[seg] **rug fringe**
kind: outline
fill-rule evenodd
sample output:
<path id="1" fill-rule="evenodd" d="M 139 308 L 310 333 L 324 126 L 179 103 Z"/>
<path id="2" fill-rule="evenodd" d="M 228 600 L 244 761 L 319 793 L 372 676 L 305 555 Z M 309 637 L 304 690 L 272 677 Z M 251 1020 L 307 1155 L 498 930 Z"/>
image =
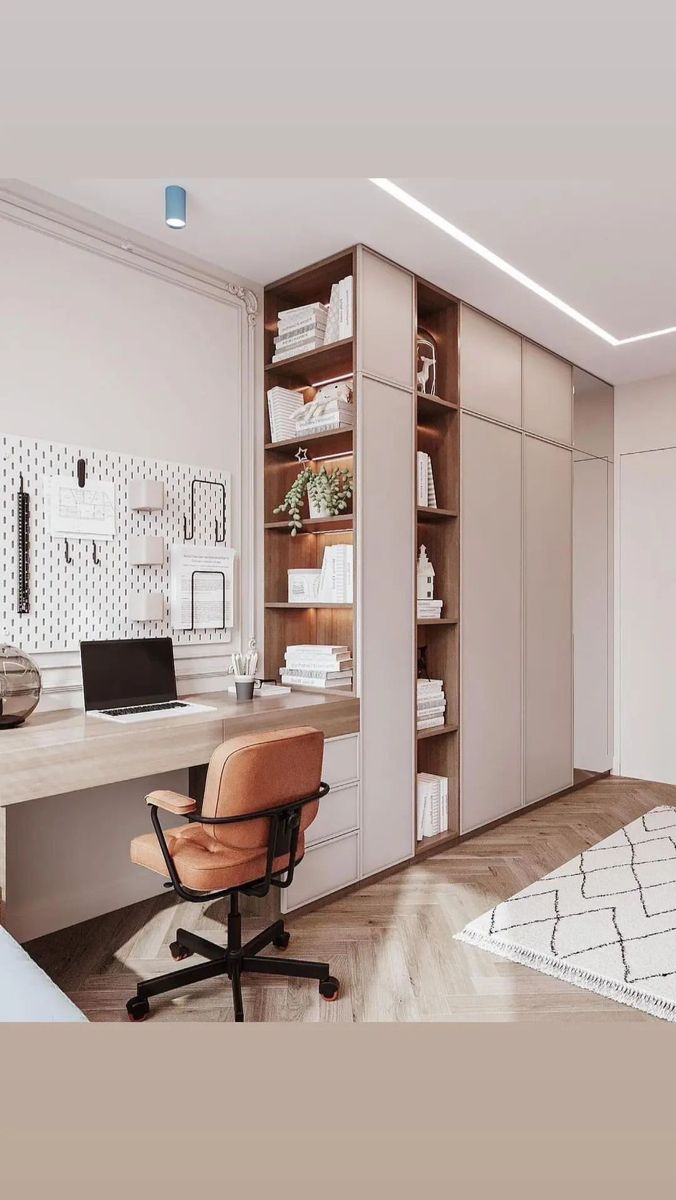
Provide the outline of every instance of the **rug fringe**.
<path id="1" fill-rule="evenodd" d="M 454 935 L 454 939 L 470 944 L 509 960 L 586 989 L 667 1021 L 676 1022 L 676 1004 L 650 995 L 633 986 L 614 981 L 580 967 L 544 956 L 538 952 L 501 941 L 496 936 L 490 936 L 466 926 L 461 932 Z"/>

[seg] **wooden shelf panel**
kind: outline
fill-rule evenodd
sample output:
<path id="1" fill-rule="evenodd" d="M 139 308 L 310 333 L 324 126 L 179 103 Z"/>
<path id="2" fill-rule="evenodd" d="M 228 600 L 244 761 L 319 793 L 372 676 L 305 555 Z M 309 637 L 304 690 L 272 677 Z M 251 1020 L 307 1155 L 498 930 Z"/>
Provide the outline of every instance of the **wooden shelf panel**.
<path id="1" fill-rule="evenodd" d="M 453 509 L 437 508 L 418 506 L 417 509 L 418 520 L 427 522 L 432 521 L 441 521 L 455 519 L 458 515 L 457 511 Z"/>
<path id="2" fill-rule="evenodd" d="M 353 514 L 346 514 L 333 517 L 313 519 L 303 519 L 303 528 L 296 533 L 296 537 L 311 534 L 349 532 L 353 530 Z M 267 522 L 264 527 L 266 531 L 279 532 L 291 536 L 291 526 L 287 520 Z"/>
<path id="3" fill-rule="evenodd" d="M 320 381 L 338 376 L 345 376 L 353 374 L 353 338 L 348 338 L 325 345 L 313 351 L 302 354 L 274 363 L 270 362 L 264 367 L 268 380 L 282 378 L 293 382 L 294 386 L 311 386 Z"/>
<path id="4" fill-rule="evenodd" d="M 458 724 L 444 724 L 446 725 L 423 729 L 416 730 L 416 739 L 419 741 L 427 738 L 458 732 Z"/>
<path id="5" fill-rule="evenodd" d="M 437 420 L 445 414 L 450 412 L 454 412 L 458 410 L 458 405 L 453 402 L 445 400 L 440 397 L 431 395 L 421 392 L 417 392 L 417 404 L 418 418 L 425 420 Z"/>
<path id="6" fill-rule="evenodd" d="M 265 451 L 271 455 L 280 455 L 287 459 L 292 458 L 299 447 L 307 448 L 310 459 L 326 455 L 350 455 L 353 451 L 353 431 L 350 427 L 327 432 L 301 435 L 292 439 L 265 444 Z"/>
<path id="7" fill-rule="evenodd" d="M 458 841 L 460 837 L 456 831 L 450 829 L 432 837 L 426 837 L 416 844 L 416 849 L 415 853 L 416 857 L 421 856 L 434 850 L 440 849 L 445 845 L 449 845 Z"/>
<path id="8" fill-rule="evenodd" d="M 456 616 L 453 618 L 429 618 L 417 619 L 417 626 L 450 626 L 457 625 L 459 620 Z"/>
<path id="9" fill-rule="evenodd" d="M 267 609 L 285 609 L 296 610 L 319 609 L 352 609 L 353 605 L 350 603 L 342 603 L 338 604 L 334 603 L 316 602 L 309 603 L 271 602 L 266 602 L 264 606 Z"/>

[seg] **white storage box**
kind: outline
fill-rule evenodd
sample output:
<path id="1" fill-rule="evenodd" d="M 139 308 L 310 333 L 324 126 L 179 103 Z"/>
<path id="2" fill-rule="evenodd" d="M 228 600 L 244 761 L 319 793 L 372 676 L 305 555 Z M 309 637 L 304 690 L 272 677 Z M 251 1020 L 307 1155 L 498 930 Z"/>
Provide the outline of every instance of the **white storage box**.
<path id="1" fill-rule="evenodd" d="M 320 579 L 322 573 L 320 569 L 299 568 L 288 570 L 288 603 L 309 603 L 316 600 L 318 595 Z"/>

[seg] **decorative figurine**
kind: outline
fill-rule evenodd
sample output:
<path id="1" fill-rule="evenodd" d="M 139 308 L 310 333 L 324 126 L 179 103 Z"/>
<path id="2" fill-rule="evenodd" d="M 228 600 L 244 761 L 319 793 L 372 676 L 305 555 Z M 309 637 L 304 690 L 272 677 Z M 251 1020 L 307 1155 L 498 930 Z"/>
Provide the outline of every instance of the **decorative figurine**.
<path id="1" fill-rule="evenodd" d="M 417 569 L 417 600 L 424 600 L 433 599 L 434 595 L 434 584 L 435 570 L 431 562 L 428 557 L 425 546 L 421 545 L 418 558 Z"/>
<path id="2" fill-rule="evenodd" d="M 435 395 L 437 382 L 437 349 L 435 341 L 427 331 L 419 329 L 416 336 L 417 356 L 417 390 L 427 395 Z"/>

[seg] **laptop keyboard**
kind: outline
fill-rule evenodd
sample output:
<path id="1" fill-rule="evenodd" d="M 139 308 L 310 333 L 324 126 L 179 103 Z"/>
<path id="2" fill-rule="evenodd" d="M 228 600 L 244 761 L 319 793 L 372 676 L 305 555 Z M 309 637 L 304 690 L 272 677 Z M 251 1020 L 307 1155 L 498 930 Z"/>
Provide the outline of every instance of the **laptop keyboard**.
<path id="1" fill-rule="evenodd" d="M 104 710 L 108 716 L 119 716 L 131 714 L 140 714 L 150 712 L 188 707 L 186 703 L 177 701 L 173 701 L 137 706 L 113 708 Z"/>

